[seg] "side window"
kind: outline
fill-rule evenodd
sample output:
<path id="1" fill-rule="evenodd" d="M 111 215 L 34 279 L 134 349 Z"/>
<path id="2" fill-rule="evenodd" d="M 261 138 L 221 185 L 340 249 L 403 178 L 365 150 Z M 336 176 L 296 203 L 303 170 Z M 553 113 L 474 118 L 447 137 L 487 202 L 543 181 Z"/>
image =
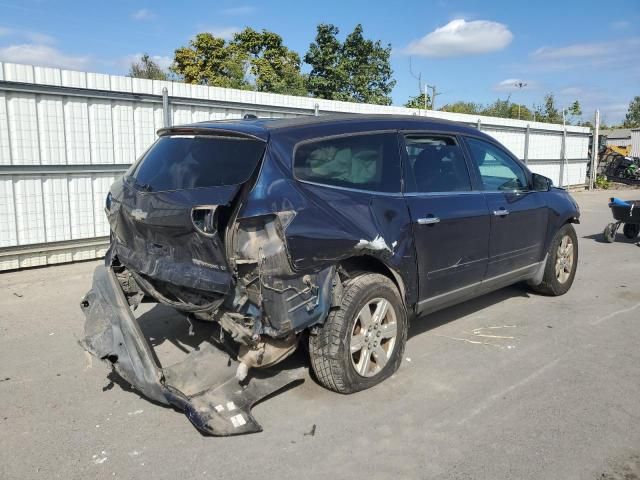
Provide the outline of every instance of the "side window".
<path id="1" fill-rule="evenodd" d="M 383 134 L 353 135 L 326 139 L 304 143 L 298 146 L 295 152 L 294 163 L 294 174 L 299 179 L 328 185 L 380 192 L 400 193 L 400 158 L 399 154 L 397 136 L 393 133 Z"/>
<path id="2" fill-rule="evenodd" d="M 482 182 L 485 190 L 523 191 L 528 189 L 528 184 L 525 173 L 521 167 L 513 159 L 500 149 L 488 142 L 474 138 L 467 137 L 467 141 L 473 158 L 477 165 L 480 173 Z"/>
<path id="3" fill-rule="evenodd" d="M 406 135 L 405 140 L 408 162 L 406 168 L 407 172 L 406 191 L 423 193 L 465 191 L 471 190 L 471 183 L 468 170 L 462 150 L 453 137 L 430 135 Z"/>

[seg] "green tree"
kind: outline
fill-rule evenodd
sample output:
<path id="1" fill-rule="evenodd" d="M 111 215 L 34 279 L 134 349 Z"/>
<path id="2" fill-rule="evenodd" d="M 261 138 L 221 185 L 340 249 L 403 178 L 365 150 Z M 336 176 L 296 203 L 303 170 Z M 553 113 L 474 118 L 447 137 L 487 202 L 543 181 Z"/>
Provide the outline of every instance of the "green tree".
<path id="1" fill-rule="evenodd" d="M 307 79 L 307 88 L 313 96 L 326 99 L 335 99 L 344 89 L 348 81 L 348 76 L 342 61 L 342 45 L 337 38 L 338 28 L 329 24 L 319 24 L 315 40 L 310 46 L 303 60 L 312 67 Z"/>
<path id="2" fill-rule="evenodd" d="M 545 122 L 550 123 L 562 123 L 562 116 L 559 112 L 557 108 L 555 98 L 553 94 L 549 92 L 544 98 L 544 103 L 543 110 Z"/>
<path id="3" fill-rule="evenodd" d="M 503 100 L 498 99 L 493 103 L 483 108 L 481 112 L 484 115 L 505 118 L 528 120 L 532 119 L 533 115 L 531 111 L 524 105 L 520 105 L 510 102 L 509 99 Z"/>
<path id="4" fill-rule="evenodd" d="M 425 109 L 425 104 L 428 109 L 431 104 L 431 100 L 430 95 L 426 94 L 426 103 L 425 100 L 425 92 L 411 98 L 403 105 L 408 108 Z"/>
<path id="5" fill-rule="evenodd" d="M 260 33 L 248 27 L 235 35 L 228 48 L 236 49 L 247 56 L 248 69 L 254 79 L 256 91 L 296 95 L 306 95 L 303 75 L 300 70 L 300 58 L 298 54 L 284 46 L 282 37 L 272 32 L 263 29 Z"/>
<path id="6" fill-rule="evenodd" d="M 167 80 L 167 73 L 155 62 L 151 59 L 149 55 L 145 53 L 141 56 L 140 61 L 131 63 L 128 76 L 135 78 L 139 78 L 155 80 Z"/>
<path id="7" fill-rule="evenodd" d="M 391 45 L 383 46 L 380 41 L 374 41 L 364 38 L 362 25 L 358 24 L 342 44 L 337 38 L 340 29 L 330 24 L 319 24 L 316 36 L 303 60 L 312 67 L 307 80 L 307 88 L 312 95 L 321 98 L 387 105 L 391 104 L 391 92 L 396 82 L 392 78 L 392 70 L 390 64 Z"/>
<path id="8" fill-rule="evenodd" d="M 581 116 L 583 112 L 580 104 L 578 100 L 575 100 L 572 104 L 568 109 L 567 111 L 569 115 L 576 116 Z"/>
<path id="9" fill-rule="evenodd" d="M 189 83 L 232 88 L 249 89 L 250 85 L 245 78 L 245 65 L 249 56 L 234 46 L 227 43 L 224 39 L 216 37 L 209 33 L 199 33 L 190 41 L 188 46 L 177 49 L 174 55 L 174 61 L 170 69 Z"/>
<path id="10" fill-rule="evenodd" d="M 459 101 L 454 103 L 445 105 L 441 109 L 441 111 L 456 113 L 475 114 L 481 114 L 483 109 L 482 105 L 472 102 Z"/>
<path id="11" fill-rule="evenodd" d="M 545 95 L 543 105 L 537 105 L 534 107 L 535 115 L 535 120 L 539 122 L 550 123 L 562 123 L 562 114 L 558 111 L 554 95 L 551 93 Z"/>
<path id="12" fill-rule="evenodd" d="M 635 96 L 633 100 L 629 104 L 628 110 L 626 114 L 625 119 L 623 123 L 623 127 L 628 128 L 635 128 L 640 127 L 640 96 Z"/>

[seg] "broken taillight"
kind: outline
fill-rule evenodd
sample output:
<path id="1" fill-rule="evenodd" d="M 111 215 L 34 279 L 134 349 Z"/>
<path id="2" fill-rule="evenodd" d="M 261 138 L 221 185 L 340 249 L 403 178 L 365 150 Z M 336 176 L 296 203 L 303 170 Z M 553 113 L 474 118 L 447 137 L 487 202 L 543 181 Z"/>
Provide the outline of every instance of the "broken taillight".
<path id="1" fill-rule="evenodd" d="M 201 206 L 193 208 L 191 214 L 192 222 L 195 228 L 201 233 L 208 235 L 215 234 L 217 229 L 217 205 L 213 205 L 211 206 Z"/>

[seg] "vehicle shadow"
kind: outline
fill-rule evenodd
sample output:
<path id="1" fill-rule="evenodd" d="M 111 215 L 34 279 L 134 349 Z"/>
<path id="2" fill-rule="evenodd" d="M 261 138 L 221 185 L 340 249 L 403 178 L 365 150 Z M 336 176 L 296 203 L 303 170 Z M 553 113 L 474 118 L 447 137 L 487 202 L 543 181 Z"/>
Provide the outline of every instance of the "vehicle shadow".
<path id="1" fill-rule="evenodd" d="M 597 234 L 585 235 L 580 238 L 586 239 L 593 240 L 598 243 L 602 243 L 607 244 L 613 242 L 607 242 L 603 237 L 603 233 L 595 233 Z M 638 238 L 634 239 L 628 239 L 624 234 L 617 232 L 615 238 L 615 243 L 629 243 L 633 244 L 638 242 Z"/>
<path id="2" fill-rule="evenodd" d="M 433 329 L 470 314 L 475 313 L 495 304 L 502 302 L 511 298 L 519 297 L 530 298 L 531 292 L 524 283 L 520 283 L 489 293 L 433 313 L 414 318 L 411 322 L 408 334 L 409 339 Z"/>
<path id="3" fill-rule="evenodd" d="M 186 354 L 197 349 L 202 342 L 216 334 L 220 334 L 218 324 L 188 319 L 187 316 L 168 306 L 160 304 L 155 304 L 139 316 L 136 315 L 140 327 L 151 347 L 156 347 L 167 341 Z"/>

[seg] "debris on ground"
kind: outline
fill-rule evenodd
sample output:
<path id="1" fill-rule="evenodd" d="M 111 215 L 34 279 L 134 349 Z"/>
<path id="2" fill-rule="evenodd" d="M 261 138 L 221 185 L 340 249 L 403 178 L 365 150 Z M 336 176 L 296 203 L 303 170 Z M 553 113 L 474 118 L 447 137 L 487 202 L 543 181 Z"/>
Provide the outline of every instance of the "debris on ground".
<path id="1" fill-rule="evenodd" d="M 491 346 L 501 348 L 512 349 L 516 347 L 512 345 L 504 345 L 482 340 L 477 340 L 474 338 L 487 338 L 497 340 L 514 340 L 515 336 L 497 335 L 486 333 L 485 332 L 499 329 L 512 328 L 516 328 L 516 325 L 501 325 L 499 326 L 491 326 L 475 328 L 470 332 L 463 331 L 462 333 L 471 338 L 445 336 L 447 335 L 435 335 L 437 336 L 453 340 L 471 344 Z"/>

